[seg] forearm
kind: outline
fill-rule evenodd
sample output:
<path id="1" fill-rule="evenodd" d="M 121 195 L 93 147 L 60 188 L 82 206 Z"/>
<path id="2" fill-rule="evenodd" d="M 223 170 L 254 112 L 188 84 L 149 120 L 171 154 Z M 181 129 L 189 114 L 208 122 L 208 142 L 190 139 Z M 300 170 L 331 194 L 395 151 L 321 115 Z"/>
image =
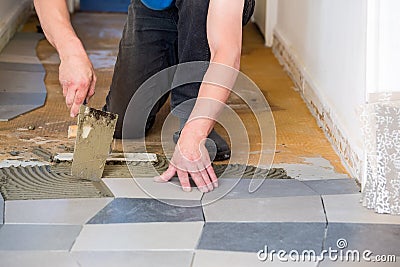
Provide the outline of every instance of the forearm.
<path id="1" fill-rule="evenodd" d="M 34 0 L 35 8 L 47 39 L 56 49 L 62 61 L 65 57 L 80 55 L 78 56 L 86 55 L 86 53 L 81 42 L 77 36 L 71 24 L 68 9 L 65 0 Z"/>

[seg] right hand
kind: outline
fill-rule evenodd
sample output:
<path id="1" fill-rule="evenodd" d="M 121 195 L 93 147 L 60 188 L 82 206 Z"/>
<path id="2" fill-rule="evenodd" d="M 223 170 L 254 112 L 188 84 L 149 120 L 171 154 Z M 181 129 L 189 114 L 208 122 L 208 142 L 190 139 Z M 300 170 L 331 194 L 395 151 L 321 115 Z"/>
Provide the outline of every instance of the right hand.
<path id="1" fill-rule="evenodd" d="M 81 55 L 72 55 L 65 57 L 61 59 L 61 63 L 59 67 L 59 80 L 62 87 L 67 107 L 70 109 L 70 116 L 74 117 L 78 114 L 80 106 L 81 106 L 86 98 L 87 103 L 94 94 L 95 92 L 95 86 L 97 78 L 94 71 L 93 66 L 88 57 L 85 53 Z"/>

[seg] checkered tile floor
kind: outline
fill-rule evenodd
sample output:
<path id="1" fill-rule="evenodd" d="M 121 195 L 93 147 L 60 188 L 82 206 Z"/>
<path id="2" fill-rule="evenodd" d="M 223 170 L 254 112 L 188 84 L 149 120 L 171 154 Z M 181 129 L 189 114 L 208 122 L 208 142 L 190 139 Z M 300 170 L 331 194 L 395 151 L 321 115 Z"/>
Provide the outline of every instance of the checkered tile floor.
<path id="1" fill-rule="evenodd" d="M 116 198 L 54 200 L 8 201 L 4 203 L 4 224 L 0 229 L 0 267 L 29 266 L 85 266 L 180 266 L 184 267 L 215 266 L 313 266 L 399 266 L 400 258 L 395 263 L 340 262 L 331 260 L 325 256 L 325 260 L 319 263 L 315 260 L 297 262 L 274 259 L 260 260 L 257 253 L 267 246 L 270 257 L 273 251 L 312 250 L 319 255 L 323 249 L 338 249 L 337 240 L 341 239 L 348 244 L 343 250 L 358 250 L 362 252 L 368 249 L 376 255 L 393 255 L 400 257 L 400 217 L 376 214 L 361 207 L 359 189 L 353 179 L 291 180 L 266 180 L 256 192 L 248 193 L 251 180 L 221 179 L 219 188 L 211 193 L 203 194 L 196 190 L 189 193 L 182 192 L 175 184 L 158 184 L 147 178 L 139 179 L 103 179 Z M 157 197 L 160 201 L 153 199 L 151 195 Z"/>

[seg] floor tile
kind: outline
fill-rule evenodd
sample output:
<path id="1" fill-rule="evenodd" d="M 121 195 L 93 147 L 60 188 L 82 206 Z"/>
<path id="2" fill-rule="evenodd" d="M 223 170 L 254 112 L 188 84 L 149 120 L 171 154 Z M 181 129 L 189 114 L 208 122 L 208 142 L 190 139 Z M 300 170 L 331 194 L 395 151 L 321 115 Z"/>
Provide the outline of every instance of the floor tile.
<path id="1" fill-rule="evenodd" d="M 206 223 L 197 249 L 208 250 L 213 250 L 251 252 L 255 253 L 268 246 L 268 250 L 281 250 L 290 251 L 295 249 L 299 251 L 314 249 L 319 254 L 323 243 L 325 228 L 325 223 Z"/>
<path id="2" fill-rule="evenodd" d="M 190 192 L 185 192 L 179 187 L 174 184 L 170 183 L 163 184 L 154 182 L 152 178 L 137 178 L 133 179 L 129 178 L 107 178 L 102 180 L 109 188 L 111 190 L 115 197 L 122 198 L 145 198 L 168 199 L 198 200 L 202 200 L 201 199 L 204 194 L 197 190 L 193 190 Z"/>
<path id="3" fill-rule="evenodd" d="M 203 203 L 206 201 L 210 202 L 219 198 L 223 195 L 224 199 L 231 199 L 262 198 L 277 197 L 300 196 L 305 196 L 316 195 L 318 194 L 300 181 L 293 179 L 266 179 L 257 190 L 251 193 L 249 192 L 257 189 L 252 187 L 252 179 L 241 179 L 238 183 L 236 178 L 232 181 L 228 181 L 233 179 L 224 178 L 219 180 L 221 185 L 218 189 L 206 194 L 203 198 Z"/>
<path id="4" fill-rule="evenodd" d="M 33 72 L 45 72 L 45 70 L 42 64 L 30 64 L 20 63 L 4 62 L 0 62 L 0 72 L 4 70 L 18 71 Z"/>
<path id="5" fill-rule="evenodd" d="M 325 216 L 320 196 L 303 196 L 301 197 L 290 197 L 255 199 L 225 199 L 219 200 L 211 204 L 204 206 L 204 214 L 207 222 L 322 222 L 326 222 Z"/>
<path id="6" fill-rule="evenodd" d="M 5 223 L 24 224 L 67 224 L 80 225 L 84 224 L 101 210 L 109 203 L 112 201 L 112 198 L 100 198 L 96 199 L 63 199 L 53 200 L 28 200 L 6 201 Z"/>
<path id="7" fill-rule="evenodd" d="M 17 92 L 18 93 L 10 92 L 0 92 L 0 105 L 6 105 L 4 106 L 11 105 L 9 106 L 20 105 L 36 105 L 43 104 L 46 98 L 46 92 L 37 93 L 33 93 Z"/>
<path id="8" fill-rule="evenodd" d="M 41 107 L 42 105 L 43 104 L 37 105 L 11 105 L 1 106 L 0 104 L 0 121 L 7 121 L 15 117 L 35 109 Z"/>
<path id="9" fill-rule="evenodd" d="M 400 216 L 389 215 L 385 214 L 378 214 L 371 210 L 366 209 L 360 202 L 361 194 L 347 194 L 345 195 L 330 195 L 322 196 L 328 220 L 328 222 L 340 222 L 357 223 L 396 224 L 400 224 Z"/>
<path id="10" fill-rule="evenodd" d="M 134 266 L 147 267 L 159 266 L 168 267 L 190 267 L 193 256 L 193 252 L 187 251 L 131 251 L 129 252 L 123 251 L 121 252 L 73 252 L 72 255 L 79 263 L 79 267 L 109 267 L 113 266 L 120 267 L 130 267 Z"/>
<path id="11" fill-rule="evenodd" d="M 40 64 L 40 60 L 37 58 L 36 51 L 37 42 L 45 37 L 41 34 L 37 33 L 17 32 L 7 45 L 2 51 L 0 55 L 0 62 L 26 63 L 35 64 Z"/>
<path id="12" fill-rule="evenodd" d="M 400 225 L 380 224 L 371 224 L 337 223 L 330 223 L 328 226 L 327 236 L 325 244 L 326 249 L 330 247 L 334 249 L 338 249 L 337 243 L 339 243 L 338 239 L 344 239 L 346 245 L 344 251 L 349 250 L 357 250 L 361 252 L 368 250 L 372 251 L 375 255 L 380 254 L 392 254 L 400 257 Z"/>
<path id="13" fill-rule="evenodd" d="M 399 267 L 400 257 L 398 257 L 393 260 L 384 260 L 387 262 L 382 262 L 381 260 L 377 261 L 372 257 L 370 262 L 368 259 L 367 261 L 362 259 L 362 257 L 358 262 L 357 258 L 355 261 L 353 257 L 349 258 L 343 258 L 343 260 L 335 260 L 337 259 L 332 260 L 328 258 L 321 262 L 318 266 L 319 267 L 365 267 L 363 266 L 372 267 Z"/>
<path id="14" fill-rule="evenodd" d="M 40 251 L 0 251 L 0 267 L 63 267 L 80 267 L 77 262 L 68 252 Z"/>
<path id="15" fill-rule="evenodd" d="M 319 194 L 322 195 L 345 194 L 355 194 L 360 192 L 360 189 L 355 180 L 356 179 L 351 179 L 348 178 L 344 179 L 332 179 L 320 180 L 304 181 L 304 183 Z"/>
<path id="16" fill-rule="evenodd" d="M 173 206 L 163 202 L 153 199 L 141 199 L 119 198 L 114 200 L 92 218 L 87 224 L 102 224 L 125 223 L 157 222 L 183 222 L 204 221 L 202 208 L 199 201 L 184 201 L 174 200 L 176 201 L 168 200 L 174 203 L 178 206 Z"/>
<path id="17" fill-rule="evenodd" d="M 193 250 L 197 244 L 203 228 L 203 222 L 189 222 L 185 223 L 165 223 L 121 224 L 95 225 L 85 225 L 81 233 L 73 246 L 72 251 L 120 251 L 143 250 Z"/>
<path id="18" fill-rule="evenodd" d="M 16 71 L 2 70 L 0 73 L 0 79 L 2 82 L 2 92 L 13 93 L 46 93 L 46 88 L 44 82 L 45 73 L 35 72 Z"/>
<path id="19" fill-rule="evenodd" d="M 221 267 L 256 267 L 267 266 L 271 267 L 278 266 L 287 266 L 316 267 L 318 263 L 314 262 L 282 262 L 277 259 L 270 261 L 262 261 L 258 259 L 256 251 L 252 253 L 236 252 L 217 251 L 203 250 L 197 250 L 196 249 L 192 267 L 216 266 Z"/>
<path id="20" fill-rule="evenodd" d="M 61 226 L 51 225 L 23 225 L 5 224 L 0 230 L 0 250 L 30 250 L 34 251 L 38 250 L 67 251 L 71 248 L 74 241 L 79 234 L 82 226 L 65 225 Z"/>
<path id="21" fill-rule="evenodd" d="M 5 203 L 3 198 L 1 194 L 0 195 L 0 224 L 1 226 L 4 222 L 4 217 Z"/>

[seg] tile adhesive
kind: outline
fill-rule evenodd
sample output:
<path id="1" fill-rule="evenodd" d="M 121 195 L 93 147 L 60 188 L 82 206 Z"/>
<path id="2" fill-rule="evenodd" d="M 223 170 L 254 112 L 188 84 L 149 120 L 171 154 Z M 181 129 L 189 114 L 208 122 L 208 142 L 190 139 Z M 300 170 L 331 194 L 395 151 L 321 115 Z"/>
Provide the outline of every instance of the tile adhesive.
<path id="1" fill-rule="evenodd" d="M 63 199 L 76 198 L 91 198 L 112 197 L 112 194 L 102 181 L 97 182 L 77 178 L 71 175 L 71 163 L 63 162 L 52 165 L 16 167 L 0 168 L 0 191 L 5 200 Z M 151 162 L 135 162 L 121 163 L 109 162 L 105 167 L 102 178 L 133 178 L 131 172 L 137 177 L 150 179 L 155 176 L 160 174 L 168 168 L 168 160 L 163 156 L 157 155 L 157 161 Z M 253 166 L 238 164 L 213 165 L 218 178 L 236 178 L 240 177 L 245 178 L 290 179 L 285 170 L 280 168 L 266 169 L 262 169 Z"/>

